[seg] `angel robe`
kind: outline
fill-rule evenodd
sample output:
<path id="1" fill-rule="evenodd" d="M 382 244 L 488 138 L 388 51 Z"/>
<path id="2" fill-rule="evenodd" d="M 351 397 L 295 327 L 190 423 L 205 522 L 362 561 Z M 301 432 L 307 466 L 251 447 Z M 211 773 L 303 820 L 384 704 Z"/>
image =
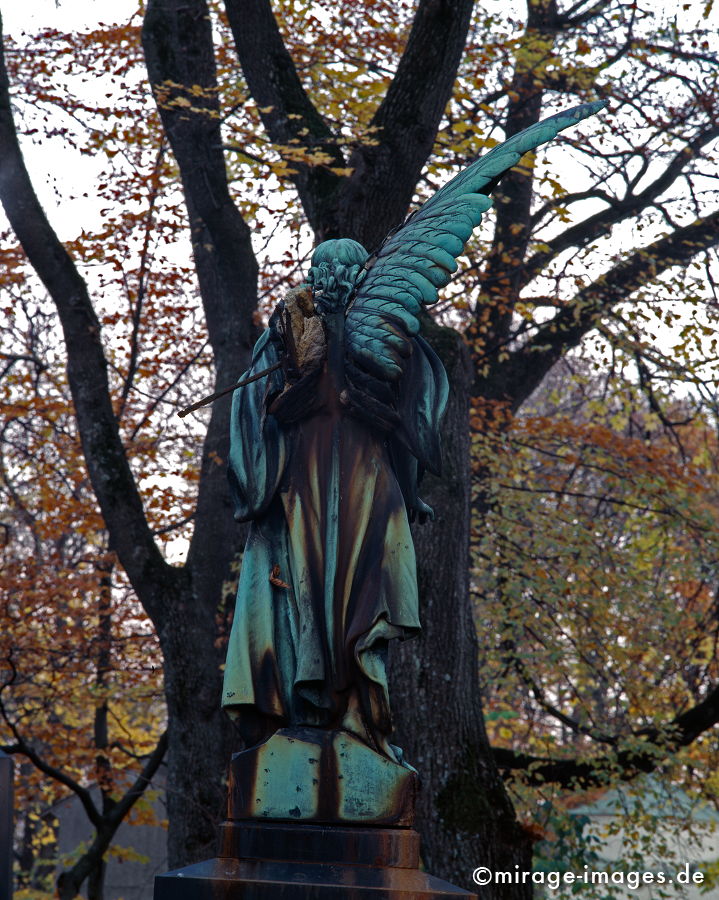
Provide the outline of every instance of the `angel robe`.
<path id="1" fill-rule="evenodd" d="M 261 717 L 273 725 L 264 736 L 285 725 L 345 728 L 361 732 L 347 715 L 354 706 L 365 729 L 359 736 L 387 753 L 391 722 L 385 663 L 388 640 L 409 638 L 419 631 L 416 565 L 407 509 L 428 510 L 417 496 L 418 465 L 436 471 L 439 463 L 439 424 L 448 395 L 444 367 L 426 342 L 414 337 L 411 363 L 401 383 L 397 410 L 403 424 L 391 435 L 343 409 L 333 392 L 326 365 L 315 386 L 320 401 L 307 416 L 287 426 L 268 412 L 269 400 L 283 390 L 284 378 L 281 370 L 235 391 L 232 405 L 229 475 L 236 520 L 252 520 L 243 559 L 224 676 L 223 705 L 231 713 Z M 256 344 L 250 376 L 272 365 L 283 352 L 267 330 Z"/>

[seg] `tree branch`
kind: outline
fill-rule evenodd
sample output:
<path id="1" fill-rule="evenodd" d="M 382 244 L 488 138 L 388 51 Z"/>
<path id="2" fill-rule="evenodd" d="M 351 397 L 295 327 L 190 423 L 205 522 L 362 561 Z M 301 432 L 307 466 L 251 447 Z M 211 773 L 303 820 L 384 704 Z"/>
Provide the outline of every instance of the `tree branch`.
<path id="1" fill-rule="evenodd" d="M 16 725 L 9 717 L 3 701 L 0 696 L 0 714 L 15 738 L 15 744 L 5 748 L 6 753 L 20 753 L 32 762 L 39 771 L 62 784 L 74 793 L 80 801 L 90 821 L 97 829 L 103 820 L 100 812 L 96 806 L 89 791 L 60 769 L 51 765 L 44 760 L 21 735 Z M 13 673 L 11 680 L 3 684 L 0 688 L 0 692 L 15 680 L 17 673 L 12 657 L 7 659 Z"/>
<path id="2" fill-rule="evenodd" d="M 644 210 L 666 191 L 707 144 L 719 137 L 719 125 L 714 125 L 697 136 L 676 154 L 660 175 L 638 193 L 629 193 L 621 200 L 611 201 L 607 208 L 568 228 L 555 238 L 547 242 L 544 249 L 537 252 L 522 266 L 518 283 L 520 290 L 545 269 L 549 263 L 565 250 L 571 247 L 582 248 L 611 230 L 611 226 Z M 602 191 L 600 197 L 607 201 L 607 195 Z"/>
<path id="3" fill-rule="evenodd" d="M 143 46 L 148 73 L 165 131 L 180 169 L 190 224 L 193 250 L 210 340 L 217 360 L 218 375 L 226 380 L 245 370 L 256 335 L 250 323 L 257 304 L 257 265 L 251 245 L 251 231 L 230 198 L 222 146 L 218 90 L 210 16 L 205 0 L 149 0 L 142 30 Z"/>
<path id="4" fill-rule="evenodd" d="M 510 402 L 513 410 L 517 410 L 536 388 L 549 370 L 565 352 L 577 346 L 582 339 L 614 305 L 625 300 L 635 291 L 654 280 L 669 268 L 679 265 L 685 265 L 696 255 L 719 244 L 719 209 L 710 214 L 635 251 L 598 279 L 583 289 L 547 323 L 539 327 L 533 338 L 509 356 L 506 361 L 493 364 L 491 375 L 482 381 L 485 396 Z"/>
<path id="5" fill-rule="evenodd" d="M 537 704 L 548 714 L 564 725 L 576 734 L 581 734 L 588 737 L 597 742 L 614 746 L 617 742 L 617 736 L 604 733 L 593 727 L 587 726 L 562 712 L 558 707 L 548 701 L 544 689 L 532 676 L 519 655 L 517 655 L 516 647 L 512 646 L 510 652 L 511 664 L 524 683 L 531 692 Z"/>
<path id="6" fill-rule="evenodd" d="M 495 192 L 495 228 L 491 247 L 481 275 L 481 290 L 487 301 L 476 304 L 475 314 L 484 346 L 493 346 L 506 340 L 511 329 L 514 306 L 521 288 L 521 262 L 525 257 L 531 232 L 530 226 L 534 176 L 532 172 L 515 168 L 501 179 L 501 189 Z M 526 53 L 517 55 L 508 94 L 509 98 L 504 127 L 506 139 L 537 123 L 540 119 L 544 92 L 541 74 L 541 62 L 551 54 L 559 28 L 556 0 L 541 0 L 528 4 L 526 28 L 523 37 Z M 528 53 L 537 65 L 529 67 L 525 59 Z"/>
<path id="7" fill-rule="evenodd" d="M 257 304 L 257 263 L 251 246 L 251 232 L 230 197 L 222 148 L 219 102 L 211 24 L 206 0 L 149 0 L 143 26 L 143 44 L 149 76 L 167 135 L 180 170 L 191 230 L 193 252 L 207 326 L 216 366 L 216 385 L 232 384 L 247 367 L 256 333 L 252 316 Z M 192 569 L 195 558 L 203 560 L 202 570 L 215 580 L 205 592 L 196 584 L 197 594 L 212 602 L 220 593 L 216 581 L 224 576 L 240 536 L 232 518 L 223 462 L 228 456 L 229 399 L 214 403 L 204 445 L 195 527 L 187 565 Z"/>
<path id="8" fill-rule="evenodd" d="M 580 11 L 581 7 L 585 5 L 585 0 L 580 0 L 558 16 L 557 23 L 561 29 L 566 30 L 585 24 L 598 16 L 606 9 L 610 6 L 610 0 L 599 0 L 588 9 L 582 12 Z"/>
<path id="9" fill-rule="evenodd" d="M 130 787 L 116 804 L 107 818 L 110 822 L 118 827 L 124 819 L 134 804 L 142 795 L 161 765 L 167 750 L 168 740 L 168 734 L 166 730 L 160 737 L 156 746 L 152 752 L 147 758 L 142 770 Z"/>
<path id="10" fill-rule="evenodd" d="M 100 325 L 91 303 L 85 283 L 50 224 L 37 198 L 23 160 L 12 117 L 7 70 L 0 47 L 0 198 L 12 227 L 30 262 L 55 303 L 62 326 L 68 357 L 68 377 L 85 459 L 93 488 L 109 531 L 110 541 L 148 613 L 157 624 L 161 616 L 164 596 L 159 586 L 171 570 L 160 554 L 146 521 L 141 500 L 125 454 L 110 397 L 106 362 L 100 338 Z"/>
<path id="11" fill-rule="evenodd" d="M 331 171 L 331 167 L 346 167 L 345 158 L 335 136 L 313 104 L 302 86 L 293 61 L 285 45 L 268 0 L 225 0 L 225 6 L 232 31 L 239 60 L 251 95 L 257 104 L 262 122 L 269 136 L 282 154 L 282 146 L 294 144 L 295 148 L 302 146 L 311 152 L 320 152 L 330 159 L 327 164 L 314 166 L 292 159 L 292 168 L 296 173 L 292 177 L 311 227 L 318 233 L 326 231 L 326 222 L 332 215 L 330 208 L 342 177 Z"/>
<path id="12" fill-rule="evenodd" d="M 450 97 L 466 41 L 473 7 L 473 0 L 420 0 L 406 47 L 386 95 L 372 119 L 376 144 L 356 147 L 349 160 L 353 175 L 343 181 L 335 219 L 328 224 L 333 237 L 351 236 L 372 250 L 403 219 L 411 202 L 419 176 L 431 151 L 447 103 Z"/>
<path id="13" fill-rule="evenodd" d="M 630 780 L 640 774 L 654 771 L 666 757 L 691 744 L 702 734 L 719 723 L 719 686 L 713 688 L 702 702 L 676 717 L 666 725 L 643 729 L 632 735 L 631 745 L 612 754 L 606 754 L 583 760 L 543 757 L 520 753 L 504 748 L 493 748 L 493 753 L 499 768 L 507 771 L 523 771 L 529 783 L 537 785 L 550 782 L 572 789 L 606 785 L 608 771 L 620 772 L 623 780 Z"/>
<path id="14" fill-rule="evenodd" d="M 128 300 L 131 304 L 132 314 L 132 329 L 130 339 L 130 353 L 127 371 L 124 381 L 117 417 L 118 421 L 122 420 L 129 394 L 134 385 L 138 365 L 142 316 L 147 286 L 151 236 L 155 221 L 154 215 L 161 184 L 160 176 L 163 157 L 166 150 L 164 140 L 158 148 L 155 165 L 151 177 L 143 239 L 140 255 L 136 295 L 134 305 L 131 300 L 131 291 L 126 283 Z"/>
<path id="15" fill-rule="evenodd" d="M 82 884 L 102 863 L 103 857 L 110 845 L 119 827 L 133 806 L 142 795 L 160 766 L 167 748 L 167 732 L 164 732 L 136 780 L 119 801 L 115 803 L 107 814 L 101 817 L 99 825 L 95 823 L 96 835 L 91 845 L 71 868 L 61 873 L 58 879 L 58 890 L 61 898 L 76 896 Z"/>
<path id="16" fill-rule="evenodd" d="M 372 250 L 405 216 L 422 169 L 428 157 L 453 86 L 469 28 L 473 0 L 420 0 L 408 42 L 386 95 L 372 119 L 374 143 L 356 148 L 346 162 L 336 139 L 305 93 L 273 16 L 269 0 L 226 0 L 226 7 L 235 39 L 238 55 L 253 98 L 264 111 L 260 115 L 271 139 L 282 146 L 297 141 L 310 149 L 323 151 L 330 159 L 329 165 L 312 167 L 292 161 L 297 173 L 293 178 L 309 220 L 319 240 L 337 237 L 352 237 Z M 351 167 L 351 176 L 339 176 L 329 170 L 331 166 Z"/>

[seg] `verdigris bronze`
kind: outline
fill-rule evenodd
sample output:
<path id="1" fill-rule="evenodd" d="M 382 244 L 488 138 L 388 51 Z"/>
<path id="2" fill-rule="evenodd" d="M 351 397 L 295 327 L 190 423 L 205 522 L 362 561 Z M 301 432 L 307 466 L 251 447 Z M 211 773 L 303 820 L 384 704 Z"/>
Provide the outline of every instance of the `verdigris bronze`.
<path id="1" fill-rule="evenodd" d="M 346 730 L 295 726 L 278 731 L 266 741 L 235 756 L 230 767 L 229 790 L 229 820 L 266 819 L 313 823 L 350 822 L 357 825 L 408 827 L 412 825 L 417 782 L 416 771 L 400 765 L 377 752 Z"/>
<path id="2" fill-rule="evenodd" d="M 605 105 L 592 102 L 547 119 L 508 140 L 468 167 L 419 209 L 371 255 L 354 240 L 329 240 L 316 248 L 305 283 L 285 296 L 256 346 L 249 377 L 282 363 L 264 378 L 238 388 L 234 394 L 231 425 L 230 482 L 238 520 L 252 520 L 244 556 L 225 673 L 223 706 L 237 714 L 247 745 L 256 745 L 282 728 L 318 728 L 349 734 L 394 764 L 403 764 L 401 752 L 390 743 L 391 721 L 386 671 L 387 642 L 412 637 L 420 628 L 414 553 L 408 520 L 433 514 L 416 493 L 423 471 L 440 471 L 440 427 L 449 388 L 440 360 L 419 334 L 419 315 L 424 305 L 433 303 L 457 267 L 456 259 L 491 202 L 487 195 L 521 156 Z"/>
<path id="3" fill-rule="evenodd" d="M 439 470 L 439 425 L 448 394 L 445 372 L 433 351 L 419 336 L 398 339 L 407 343 L 405 371 L 395 384 L 361 369 L 348 337 L 362 313 L 359 308 L 346 309 L 368 254 L 356 242 L 344 240 L 324 243 L 315 252 L 307 288 L 290 292 L 255 349 L 253 368 L 264 369 L 281 357 L 288 362 L 285 370 L 235 392 L 232 417 L 231 482 L 238 518 L 254 520 L 243 559 L 238 599 L 225 674 L 224 705 L 241 712 L 240 723 L 248 742 L 254 743 L 286 724 L 341 729 L 354 733 L 380 753 L 396 758 L 388 742 L 391 724 L 385 665 L 388 640 L 413 636 L 419 629 L 415 559 L 407 511 L 429 512 L 417 495 L 417 466 Z"/>

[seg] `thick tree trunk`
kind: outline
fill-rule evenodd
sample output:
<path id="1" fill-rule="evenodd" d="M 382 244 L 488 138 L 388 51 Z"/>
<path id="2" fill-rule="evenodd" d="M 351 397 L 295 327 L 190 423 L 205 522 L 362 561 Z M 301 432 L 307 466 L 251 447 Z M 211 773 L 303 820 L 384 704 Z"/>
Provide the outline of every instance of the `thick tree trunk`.
<path id="1" fill-rule="evenodd" d="M 167 805 L 171 828 L 168 835 L 168 860 L 170 868 L 180 867 L 216 855 L 217 826 L 224 817 L 226 802 L 226 770 L 231 751 L 232 731 L 230 720 L 220 709 L 221 685 L 221 666 L 224 661 L 225 645 L 218 646 L 216 617 L 209 613 L 207 602 L 201 602 L 190 588 L 180 595 L 169 614 L 161 637 L 165 666 L 165 692 L 168 710 Z M 219 592 L 215 604 L 219 616 L 221 597 Z"/>
<path id="2" fill-rule="evenodd" d="M 443 477 L 426 477 L 419 494 L 435 509 L 435 521 L 413 527 L 418 563 L 422 633 L 420 638 L 392 648 L 391 698 L 396 728 L 395 740 L 405 751 L 409 760 L 419 771 L 423 785 L 419 804 L 417 826 L 422 835 L 424 863 L 429 871 L 462 887 L 473 888 L 472 871 L 479 866 L 514 872 L 515 863 L 523 870 L 531 865 L 531 843 L 519 824 L 492 757 L 483 722 L 478 675 L 477 641 L 468 591 L 470 490 L 468 412 L 472 369 L 465 343 L 456 332 L 425 322 L 424 332 L 445 364 L 451 384 L 450 400 L 443 428 Z M 531 898 L 531 885 L 484 887 L 481 897 L 517 900 Z"/>
<path id="3" fill-rule="evenodd" d="M 169 742 L 168 767 L 169 866 L 179 867 L 216 854 L 216 826 L 224 816 L 226 771 L 231 749 L 231 723 L 221 708 L 221 667 L 225 656 L 224 638 L 235 596 L 224 597 L 227 582 L 231 579 L 231 563 L 242 546 L 243 531 L 233 520 L 225 467 L 217 463 L 229 456 L 229 396 L 213 404 L 204 447 L 194 532 L 180 590 L 167 606 L 158 628 L 164 656 Z M 219 388 L 237 380 L 248 363 L 256 330 L 252 317 L 257 301 L 257 264 L 252 251 L 250 231 L 230 197 L 223 154 L 212 30 L 206 0 L 149 0 L 143 28 L 143 41 L 149 77 L 157 96 L 160 115 L 181 174 L 193 244 L 193 253 Z M 181 100 L 193 85 L 200 85 L 205 93 L 192 101 L 192 111 L 170 100 Z"/>

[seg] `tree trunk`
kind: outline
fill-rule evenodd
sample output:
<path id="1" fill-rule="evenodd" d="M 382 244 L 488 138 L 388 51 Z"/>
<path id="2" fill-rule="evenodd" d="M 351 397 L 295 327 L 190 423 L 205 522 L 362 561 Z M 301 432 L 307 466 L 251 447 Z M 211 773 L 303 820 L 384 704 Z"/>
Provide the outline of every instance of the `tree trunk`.
<path id="1" fill-rule="evenodd" d="M 217 824 L 224 818 L 226 771 L 233 745 L 231 722 L 220 708 L 225 641 L 235 594 L 226 587 L 232 578 L 231 564 L 241 548 L 245 531 L 234 522 L 224 466 L 217 463 L 228 459 L 230 397 L 214 402 L 204 446 L 194 532 L 180 588 L 167 605 L 158 627 L 164 658 L 169 741 L 168 770 L 169 863 L 174 869 L 215 855 Z M 160 115 L 181 174 L 193 244 L 193 254 L 216 371 L 216 385 L 222 387 L 238 379 L 249 361 L 256 330 L 252 316 L 257 304 L 257 264 L 252 251 L 250 230 L 230 197 L 223 153 L 212 29 L 206 0 L 149 0 L 143 27 L 143 44 L 150 81 L 158 94 Z M 187 109 L 186 92 L 195 84 L 205 91 Z M 170 99 L 161 99 L 166 90 L 173 92 Z"/>
<path id="2" fill-rule="evenodd" d="M 435 521 L 413 527 L 418 564 L 422 634 L 418 639 L 392 647 L 391 698 L 396 727 L 396 740 L 422 777 L 422 789 L 417 811 L 417 827 L 422 836 L 423 860 L 429 872 L 472 890 L 472 872 L 478 866 L 513 872 L 516 863 L 523 871 L 531 866 L 531 843 L 519 825 L 495 765 L 484 728 L 478 673 L 478 646 L 469 595 L 468 570 L 470 511 L 469 430 L 468 415 L 472 369 L 467 349 L 459 333 L 425 321 L 424 332 L 443 361 L 450 380 L 450 399 L 443 427 L 443 477 L 425 477 L 420 494 L 435 510 Z M 526 900 L 531 897 L 531 885 L 505 885 L 484 887 L 482 898 L 501 900 Z"/>
<path id="3" fill-rule="evenodd" d="M 87 880 L 87 894 L 88 900 L 104 900 L 104 884 L 106 865 L 103 857 L 93 869 Z"/>
<path id="4" fill-rule="evenodd" d="M 198 596 L 189 582 L 188 588 L 179 595 L 169 614 L 161 638 L 165 669 L 165 693 L 168 712 L 167 800 L 168 819 L 173 823 L 168 835 L 168 864 L 172 869 L 215 856 L 217 849 L 217 827 L 225 816 L 227 766 L 233 747 L 233 728 L 226 714 L 220 708 L 222 667 L 226 647 L 218 638 L 225 625 L 218 626 L 218 619 L 226 620 L 222 604 L 222 592 L 218 591 L 212 603 Z"/>

